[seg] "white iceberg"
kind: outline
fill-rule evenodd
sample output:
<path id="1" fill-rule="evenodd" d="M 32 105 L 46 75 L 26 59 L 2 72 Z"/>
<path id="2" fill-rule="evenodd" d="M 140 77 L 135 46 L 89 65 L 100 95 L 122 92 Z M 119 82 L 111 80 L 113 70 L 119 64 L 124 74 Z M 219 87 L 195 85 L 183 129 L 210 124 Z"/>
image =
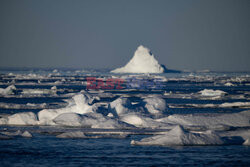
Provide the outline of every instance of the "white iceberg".
<path id="1" fill-rule="evenodd" d="M 195 133 L 189 132 L 185 130 L 180 126 L 177 126 L 165 134 L 161 135 L 156 135 L 152 137 L 142 139 L 141 141 L 136 141 L 132 140 L 131 143 L 133 145 L 152 145 L 171 146 L 180 146 L 207 145 L 220 145 L 224 144 L 224 142 L 220 136 L 211 131 L 209 131 L 202 133 Z"/>
<path id="2" fill-rule="evenodd" d="M 111 71 L 111 72 L 116 73 L 161 73 L 165 72 L 166 68 L 162 65 L 160 65 L 148 48 L 144 47 L 145 46 L 140 45 L 135 52 L 133 57 L 125 66 Z"/>

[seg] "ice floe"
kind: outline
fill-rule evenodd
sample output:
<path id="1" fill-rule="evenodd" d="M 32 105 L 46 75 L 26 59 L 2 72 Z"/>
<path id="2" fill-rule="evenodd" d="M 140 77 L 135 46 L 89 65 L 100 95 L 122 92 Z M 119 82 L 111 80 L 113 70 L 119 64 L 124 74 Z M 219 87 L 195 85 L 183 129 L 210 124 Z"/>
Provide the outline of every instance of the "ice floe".
<path id="1" fill-rule="evenodd" d="M 2 135 L 5 136 L 7 136 L 2 139 L 8 139 L 14 137 L 18 137 L 18 136 L 27 138 L 31 138 L 32 136 L 32 134 L 30 132 L 26 131 L 23 132 L 19 130 L 15 131 L 14 132 L 12 131 L 3 131 L 1 132 L 0 130 L 0 140 Z"/>
<path id="2" fill-rule="evenodd" d="M 132 105 L 129 99 L 127 98 L 119 98 L 115 100 L 109 104 L 109 109 L 112 114 L 117 116 L 123 114 L 127 113 L 131 110 L 132 106 Z"/>
<path id="3" fill-rule="evenodd" d="M 18 113 L 8 116 L 0 118 L 0 124 L 7 125 L 37 125 L 37 117 L 35 113 L 31 112 L 21 112 L 23 113 Z"/>
<path id="4" fill-rule="evenodd" d="M 92 111 L 96 108 L 90 104 L 93 102 L 93 97 L 92 97 L 88 94 L 84 94 L 80 93 L 80 94 L 75 95 L 69 103 L 65 108 L 53 109 L 45 109 L 39 112 L 38 115 L 39 123 L 42 124 L 54 125 L 53 119 L 60 115 L 61 114 L 68 113 L 72 112 L 70 113 L 84 114 L 90 112 L 94 112 Z"/>
<path id="5" fill-rule="evenodd" d="M 0 88 L 0 95 L 4 95 L 2 96 L 7 95 L 11 95 L 15 93 L 14 91 L 16 91 L 16 87 L 13 85 L 12 85 L 8 86 L 8 87 L 4 89 L 5 88 Z"/>
<path id="6" fill-rule="evenodd" d="M 143 100 L 146 104 L 145 103 L 145 108 L 146 108 L 148 112 L 154 115 L 161 115 L 165 112 L 167 111 L 167 106 L 166 102 L 163 98 L 156 96 L 151 97 L 146 98 Z"/>
<path id="7" fill-rule="evenodd" d="M 56 136 L 58 138 L 86 138 L 85 134 L 83 132 L 79 131 L 75 131 L 71 132 L 65 132 Z"/>
<path id="8" fill-rule="evenodd" d="M 213 96 L 211 97 L 216 96 L 223 96 L 227 93 L 226 92 L 219 90 L 205 89 L 199 92 L 202 96 L 211 96 L 209 97 Z"/>
<path id="9" fill-rule="evenodd" d="M 207 114 L 202 113 L 198 114 L 174 114 L 164 118 L 159 119 L 156 121 L 172 124 L 174 124 L 186 126 L 203 126 L 208 128 L 209 130 L 209 127 L 214 128 L 214 127 L 222 125 L 236 127 L 249 127 L 250 125 L 250 121 L 249 123 L 250 117 L 250 110 L 240 112 L 236 113 L 211 114 L 213 113 Z"/>
<path id="10" fill-rule="evenodd" d="M 220 136 L 215 133 L 211 131 L 204 132 L 202 133 L 195 133 L 184 130 L 182 126 L 176 126 L 176 127 L 162 135 L 156 135 L 152 137 L 141 139 L 143 140 L 138 141 L 132 140 L 131 143 L 133 145 L 152 145 L 171 146 L 184 146 L 203 145 L 220 145 L 224 144 L 224 142 Z"/>
<path id="11" fill-rule="evenodd" d="M 51 95 L 56 94 L 56 89 L 23 89 L 22 91 L 22 95 Z"/>

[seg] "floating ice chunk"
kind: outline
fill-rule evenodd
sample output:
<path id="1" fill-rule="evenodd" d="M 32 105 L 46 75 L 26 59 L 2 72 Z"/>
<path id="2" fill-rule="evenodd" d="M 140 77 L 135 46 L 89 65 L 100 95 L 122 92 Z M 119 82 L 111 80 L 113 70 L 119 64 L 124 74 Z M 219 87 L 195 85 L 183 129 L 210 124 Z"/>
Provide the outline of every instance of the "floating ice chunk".
<path id="1" fill-rule="evenodd" d="M 220 136 L 211 131 L 203 133 L 193 133 L 186 131 L 180 126 L 176 126 L 175 128 L 163 135 L 158 135 L 151 137 L 142 139 L 141 141 L 136 141 L 132 140 L 131 143 L 133 145 L 153 145 L 172 146 L 177 146 L 196 145 L 220 145 L 224 144 L 224 142 Z"/>
<path id="2" fill-rule="evenodd" d="M 65 113 L 56 117 L 53 121 L 54 121 L 56 125 L 71 126 L 78 126 L 92 128 L 112 129 L 121 128 L 125 128 L 132 127 L 122 122 L 115 120 L 117 119 L 112 119 L 108 117 L 98 113 L 77 114 L 75 114 L 77 113 Z"/>
<path id="3" fill-rule="evenodd" d="M 221 107 L 226 107 L 224 108 L 229 107 L 242 107 L 242 108 L 246 107 L 250 107 L 250 102 L 235 102 L 231 103 L 223 103 L 218 106 Z"/>
<path id="4" fill-rule="evenodd" d="M 228 82 L 223 85 L 227 86 L 236 86 L 230 82 Z"/>
<path id="5" fill-rule="evenodd" d="M 149 128 L 153 129 L 160 128 L 164 128 L 168 129 L 169 128 L 169 124 L 155 121 L 155 120 L 149 117 L 144 116 L 140 113 L 136 112 L 138 113 L 133 112 L 131 113 L 125 114 L 121 116 L 120 115 L 120 120 L 128 124 L 132 125 L 136 127 L 143 128 Z"/>
<path id="6" fill-rule="evenodd" d="M 40 124 L 54 125 L 54 123 L 52 120 L 61 114 L 66 113 L 75 113 L 82 114 L 90 112 L 93 112 L 93 106 L 89 105 L 90 102 L 92 102 L 92 100 L 88 95 L 82 94 L 78 94 L 74 96 L 73 96 L 71 101 L 69 103 L 65 108 L 55 109 L 45 109 L 41 111 L 38 113 L 38 117 L 40 122 Z"/>
<path id="7" fill-rule="evenodd" d="M 148 112 L 154 115 L 159 115 L 163 113 L 165 110 L 166 112 L 167 106 L 167 105 L 164 99 L 160 97 L 154 96 L 155 97 L 150 97 L 146 98 L 143 100 L 146 104 L 145 103 L 145 108 L 146 108 Z"/>
<path id="8" fill-rule="evenodd" d="M 246 140 L 245 141 L 243 144 L 244 145 L 250 146 L 250 138 Z"/>
<path id="9" fill-rule="evenodd" d="M 9 131 L 4 131 L 0 133 L 8 136 L 18 136 L 22 134 L 23 133 L 19 130 L 13 132 Z"/>
<path id="10" fill-rule="evenodd" d="M 32 112 L 22 112 L 24 113 L 19 113 L 12 115 L 9 116 L 5 118 L 1 118 L 4 119 L 6 120 L 2 122 L 0 120 L 0 123 L 11 125 L 37 125 L 37 118 L 36 114 L 35 114 Z"/>
<path id="11" fill-rule="evenodd" d="M 21 134 L 22 137 L 31 138 L 32 136 L 30 132 L 26 131 Z"/>
<path id="12" fill-rule="evenodd" d="M 112 114 L 113 113 L 114 115 L 118 115 L 118 116 L 129 112 L 131 109 L 132 105 L 129 99 L 127 98 L 119 98 L 110 103 L 108 107 Z"/>
<path id="13" fill-rule="evenodd" d="M 65 114 L 61 114 L 54 119 L 53 120 L 57 125 L 72 126 L 81 126 L 82 119 L 80 115 L 75 113 L 63 113 Z"/>
<path id="14" fill-rule="evenodd" d="M 199 92 L 202 96 L 211 96 L 209 97 L 218 96 L 222 96 L 226 94 L 226 92 L 219 90 L 205 89 Z"/>
<path id="15" fill-rule="evenodd" d="M 133 127 L 123 122 L 119 121 L 115 119 L 113 119 L 98 113 L 90 113 L 82 115 L 82 126 L 87 127 L 95 128 L 110 129 L 117 129 L 129 128 Z"/>
<path id="16" fill-rule="evenodd" d="M 121 121 L 122 121 L 135 126 L 138 127 L 139 125 L 139 127 L 143 126 L 144 122 L 145 124 L 143 117 L 137 113 L 131 113 L 127 114 L 121 117 Z"/>
<path id="17" fill-rule="evenodd" d="M 5 89 L 1 88 L 0 89 L 0 95 L 10 95 L 14 94 L 14 92 L 16 89 L 17 88 L 13 85 L 11 85 L 6 88 Z"/>
<path id="18" fill-rule="evenodd" d="M 58 87 L 55 86 L 51 87 L 51 90 L 57 90 L 57 88 Z"/>
<path id="19" fill-rule="evenodd" d="M 115 117 L 114 116 L 112 113 L 108 113 L 108 115 L 107 116 L 111 118 Z"/>
<path id="20" fill-rule="evenodd" d="M 140 45 L 135 52 L 133 57 L 124 67 L 118 68 L 110 72 L 117 73 L 161 73 L 165 72 L 165 67 L 159 64 L 152 53 L 151 53 L 149 49 L 141 45 Z"/>
<path id="21" fill-rule="evenodd" d="M 18 136 L 25 137 L 29 138 L 33 136 L 27 131 L 21 132 L 23 131 L 17 130 L 19 131 L 12 132 L 6 131 L 0 132 L 1 134 L 12 137 Z"/>
<path id="22" fill-rule="evenodd" d="M 76 131 L 72 132 L 66 132 L 56 136 L 58 138 L 86 138 L 85 134 L 83 132 L 79 131 Z"/>
<path id="23" fill-rule="evenodd" d="M 171 115 L 167 117 L 160 119 L 159 119 L 156 121 L 163 122 L 173 124 L 183 125 L 188 126 L 196 126 L 213 127 L 220 125 L 220 126 L 223 125 L 237 127 L 243 127 L 250 126 L 250 121 L 249 123 L 250 115 L 250 110 L 246 110 L 248 111 L 243 111 L 238 113 L 234 113 L 216 114 L 177 114 Z"/>
<path id="24" fill-rule="evenodd" d="M 51 89 L 23 89 L 22 92 L 23 95 L 47 95 L 56 94 L 56 91 Z"/>

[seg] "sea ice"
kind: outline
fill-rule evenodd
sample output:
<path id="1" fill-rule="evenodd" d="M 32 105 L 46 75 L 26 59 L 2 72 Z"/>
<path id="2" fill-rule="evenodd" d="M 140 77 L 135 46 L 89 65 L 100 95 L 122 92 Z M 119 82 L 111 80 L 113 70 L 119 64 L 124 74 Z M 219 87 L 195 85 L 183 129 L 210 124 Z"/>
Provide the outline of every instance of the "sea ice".
<path id="1" fill-rule="evenodd" d="M 106 116 L 101 115 L 103 114 L 96 113 L 92 112 L 94 113 L 81 114 L 71 113 L 65 113 L 60 115 L 53 120 L 54 121 L 56 125 L 67 126 L 78 126 L 92 128 L 111 129 L 115 129 L 119 128 L 121 128 L 119 129 L 133 127 L 127 124 L 116 120 L 117 119 L 112 119 Z"/>
<path id="2" fill-rule="evenodd" d="M 30 138 L 33 136 L 29 133 L 31 132 L 25 131 L 23 132 L 19 130 L 18 131 L 12 132 L 6 131 L 0 132 L 0 135 L 3 135 L 11 137 L 21 136 L 22 137 Z"/>
<path id="3" fill-rule="evenodd" d="M 23 95 L 49 95 L 56 94 L 56 90 L 54 89 L 23 89 L 22 92 Z"/>
<path id="4" fill-rule="evenodd" d="M 223 103 L 218 106 L 221 107 L 226 107 L 224 108 L 229 107 L 250 107 L 250 102 L 234 102 L 232 103 Z"/>
<path id="5" fill-rule="evenodd" d="M 32 112 L 24 112 L 22 113 L 17 113 L 6 117 L 0 118 L 0 124 L 15 125 L 37 125 L 37 118 L 36 114 L 35 114 Z"/>
<path id="6" fill-rule="evenodd" d="M 166 102 L 163 98 L 155 96 L 146 98 L 143 100 L 146 104 L 145 105 L 145 109 L 146 107 L 147 111 L 153 115 L 159 115 L 163 114 L 163 112 L 167 110 L 167 106 Z"/>
<path id="7" fill-rule="evenodd" d="M 132 106 L 132 105 L 129 99 L 127 98 L 119 98 L 110 103 L 108 107 L 110 111 L 113 115 L 120 116 L 118 115 L 124 114 L 129 112 Z"/>
<path id="8" fill-rule="evenodd" d="M 38 113 L 39 123 L 42 124 L 53 125 L 54 123 L 52 120 L 61 114 L 66 113 L 73 113 L 84 114 L 89 112 L 93 112 L 94 108 L 95 108 L 94 105 L 89 105 L 91 104 L 93 100 L 91 96 L 87 94 L 81 94 L 81 93 L 72 97 L 72 100 L 68 102 L 70 103 L 65 108 L 55 109 L 45 109 L 41 111 Z"/>
<path id="9" fill-rule="evenodd" d="M 220 136 L 215 133 L 211 131 L 209 131 L 202 133 L 194 133 L 184 130 L 181 126 L 177 126 L 165 134 L 161 135 L 156 135 L 152 137 L 142 139 L 141 141 L 137 141 L 133 140 L 131 142 L 132 145 L 153 145 L 172 146 L 179 146 L 198 145 L 220 145 L 224 144 L 224 142 Z"/>
<path id="10" fill-rule="evenodd" d="M 250 146 L 250 138 L 246 140 L 245 141 L 243 144 L 244 145 Z"/>
<path id="11" fill-rule="evenodd" d="M 14 94 L 14 92 L 16 89 L 17 88 L 13 85 L 12 85 L 8 86 L 8 87 L 4 89 L 5 88 L 0 88 L 0 95 L 4 95 L 2 96 L 6 95 L 10 95 Z"/>
<path id="12" fill-rule="evenodd" d="M 246 110 L 238 113 L 233 113 L 213 114 L 177 114 L 171 115 L 167 117 L 159 119 L 156 121 L 179 125 L 186 126 L 201 126 L 209 128 L 210 127 L 215 128 L 213 127 L 219 126 L 226 125 L 224 126 L 241 127 L 246 127 L 250 126 L 250 121 L 249 123 L 250 115 L 250 110 Z"/>
<path id="13" fill-rule="evenodd" d="M 226 94 L 226 92 L 219 90 L 205 89 L 199 92 L 202 96 L 207 96 L 211 97 L 216 96 L 222 96 Z"/>
<path id="14" fill-rule="evenodd" d="M 74 131 L 72 132 L 65 132 L 61 134 L 56 136 L 58 138 L 86 138 L 85 134 L 83 132 L 79 131 Z"/>
<path id="15" fill-rule="evenodd" d="M 135 52 L 133 57 L 125 66 L 111 71 L 111 72 L 116 73 L 161 73 L 165 72 L 165 67 L 162 65 L 160 65 L 148 48 L 144 47 L 145 46 L 140 45 Z"/>

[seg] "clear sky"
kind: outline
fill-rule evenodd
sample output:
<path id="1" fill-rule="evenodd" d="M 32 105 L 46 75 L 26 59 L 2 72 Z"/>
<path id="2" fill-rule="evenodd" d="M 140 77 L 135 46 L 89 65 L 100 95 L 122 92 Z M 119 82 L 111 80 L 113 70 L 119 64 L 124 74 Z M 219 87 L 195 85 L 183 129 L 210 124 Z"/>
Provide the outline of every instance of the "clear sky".
<path id="1" fill-rule="evenodd" d="M 202 70 L 206 69 L 222 71 L 250 71 L 250 0 L 130 0 L 13 0 L 0 0 L 0 67 L 65 67 L 84 68 L 88 67 L 97 68 L 115 68 L 125 65 L 132 57 L 137 47 L 141 44 L 149 48 L 161 64 L 165 64 L 167 68 L 182 70 Z"/>

